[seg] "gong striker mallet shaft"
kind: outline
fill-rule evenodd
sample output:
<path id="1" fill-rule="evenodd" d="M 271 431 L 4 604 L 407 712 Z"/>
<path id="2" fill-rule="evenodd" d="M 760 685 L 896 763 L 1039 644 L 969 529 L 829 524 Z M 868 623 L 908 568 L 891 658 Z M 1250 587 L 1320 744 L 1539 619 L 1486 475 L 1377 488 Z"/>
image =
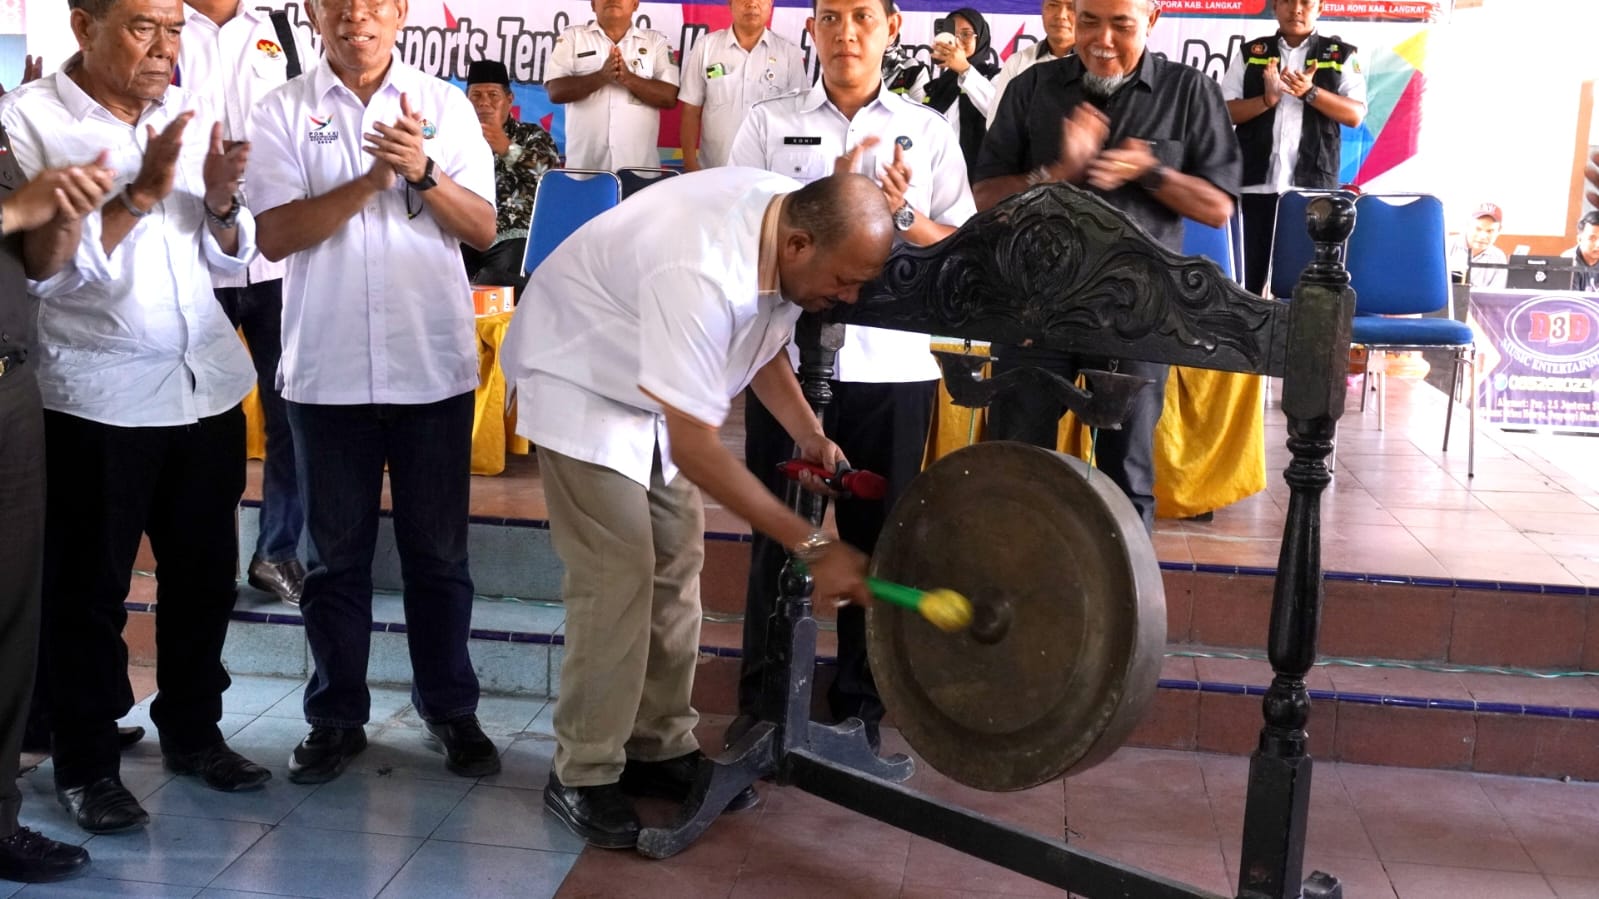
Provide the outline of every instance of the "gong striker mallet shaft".
<path id="1" fill-rule="evenodd" d="M 961 630 L 970 625 L 973 616 L 971 603 L 966 597 L 952 590 L 944 589 L 926 591 L 868 576 L 866 583 L 877 599 L 915 611 L 941 630 L 953 633 Z"/>

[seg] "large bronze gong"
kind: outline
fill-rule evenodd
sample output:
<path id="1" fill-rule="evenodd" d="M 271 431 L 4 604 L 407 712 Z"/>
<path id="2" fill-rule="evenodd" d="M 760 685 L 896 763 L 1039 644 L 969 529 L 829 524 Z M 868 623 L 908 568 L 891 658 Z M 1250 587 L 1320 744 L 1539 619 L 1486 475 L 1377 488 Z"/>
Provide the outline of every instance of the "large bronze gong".
<path id="1" fill-rule="evenodd" d="M 1165 602 L 1157 558 L 1137 511 L 1110 479 L 1077 459 L 1017 442 L 978 443 L 945 457 L 921 474 L 895 506 L 876 547 L 871 569 L 874 576 L 924 589 L 951 588 L 973 603 L 974 624 L 958 634 L 942 633 L 915 612 L 881 603 L 872 609 L 868 628 L 869 660 L 885 702 L 910 745 L 934 768 L 959 782 L 989 791 L 1019 790 L 1089 768 L 1109 755 L 1124 741 L 1151 702 L 1158 680 L 1166 633 Z"/>

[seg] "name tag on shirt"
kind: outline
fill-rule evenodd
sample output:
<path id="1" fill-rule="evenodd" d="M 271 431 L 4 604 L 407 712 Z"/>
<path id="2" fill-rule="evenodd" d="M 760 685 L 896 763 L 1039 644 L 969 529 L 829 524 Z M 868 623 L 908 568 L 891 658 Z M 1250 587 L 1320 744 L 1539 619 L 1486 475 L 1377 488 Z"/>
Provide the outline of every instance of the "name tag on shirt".
<path id="1" fill-rule="evenodd" d="M 722 77 L 727 74 L 723 63 L 718 62 L 706 68 L 706 79 L 713 79 Z"/>
<path id="2" fill-rule="evenodd" d="M 783 141 L 784 145 L 789 146 L 819 146 L 821 143 L 821 137 L 817 136 L 786 136 Z"/>

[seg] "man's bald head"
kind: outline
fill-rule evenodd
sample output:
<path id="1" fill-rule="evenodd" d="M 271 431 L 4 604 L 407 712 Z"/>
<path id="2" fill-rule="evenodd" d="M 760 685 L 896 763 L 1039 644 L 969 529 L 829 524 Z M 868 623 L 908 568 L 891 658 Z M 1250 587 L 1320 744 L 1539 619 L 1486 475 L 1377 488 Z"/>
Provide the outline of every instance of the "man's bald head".
<path id="1" fill-rule="evenodd" d="M 860 285 L 878 275 L 892 248 L 895 231 L 888 203 L 881 189 L 868 178 L 855 174 L 839 174 L 815 181 L 784 197 L 779 227 L 779 272 L 784 296 L 809 311 L 819 311 L 839 302 L 854 302 Z"/>

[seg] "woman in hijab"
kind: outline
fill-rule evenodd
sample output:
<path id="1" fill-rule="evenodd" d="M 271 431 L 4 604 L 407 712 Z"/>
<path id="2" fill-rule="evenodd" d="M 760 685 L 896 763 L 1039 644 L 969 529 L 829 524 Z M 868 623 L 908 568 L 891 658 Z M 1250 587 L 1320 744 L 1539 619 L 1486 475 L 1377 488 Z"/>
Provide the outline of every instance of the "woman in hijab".
<path id="1" fill-rule="evenodd" d="M 955 38 L 953 43 L 935 38 L 931 51 L 933 60 L 943 67 L 943 72 L 927 84 L 924 103 L 944 115 L 957 132 L 969 174 L 975 168 L 994 94 L 992 80 L 999 72 L 1000 62 L 990 43 L 990 30 L 982 15 L 974 9 L 965 6 L 951 13 L 944 25 Z"/>

